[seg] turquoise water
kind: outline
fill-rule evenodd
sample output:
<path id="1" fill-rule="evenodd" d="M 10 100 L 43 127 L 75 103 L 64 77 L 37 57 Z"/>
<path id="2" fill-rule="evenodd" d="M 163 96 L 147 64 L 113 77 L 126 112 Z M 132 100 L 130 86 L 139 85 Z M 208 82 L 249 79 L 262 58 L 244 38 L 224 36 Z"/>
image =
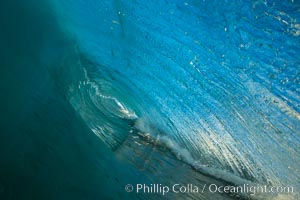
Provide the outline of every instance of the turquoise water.
<path id="1" fill-rule="evenodd" d="M 119 1 L 73 0 L 41 2 L 31 0 L 24 2 L 3 0 L 0 8 L 1 82 L 0 187 L 0 199 L 213 199 L 299 199 L 300 179 L 300 126 L 299 88 L 300 44 L 300 4 L 296 1 L 158 1 Z M 222 193 L 209 191 L 177 193 L 171 192 L 166 195 L 136 193 L 137 184 L 159 184 L 171 186 L 177 183 L 183 185 L 192 184 L 202 188 L 212 184 L 220 186 L 233 185 L 264 185 L 268 187 L 293 186 L 294 193 L 260 193 L 253 195 L 246 193 Z M 127 193 L 124 188 L 128 184 L 132 184 L 135 190 Z"/>

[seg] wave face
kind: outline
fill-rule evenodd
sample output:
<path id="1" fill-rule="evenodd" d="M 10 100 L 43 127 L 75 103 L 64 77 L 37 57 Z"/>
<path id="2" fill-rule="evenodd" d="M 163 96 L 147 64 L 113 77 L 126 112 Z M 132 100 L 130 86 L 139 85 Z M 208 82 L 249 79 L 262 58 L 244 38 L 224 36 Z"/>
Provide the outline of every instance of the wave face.
<path id="1" fill-rule="evenodd" d="M 39 10 L 40 22 L 34 15 L 19 24 L 30 25 L 32 20 L 39 25 L 27 29 L 39 31 L 20 32 L 32 39 L 43 35 L 31 44 L 27 40 L 21 48 L 14 47 L 5 54 L 14 57 L 18 52 L 22 60 L 18 62 L 13 59 L 2 59 L 3 66 L 13 66 L 4 69 L 2 86 L 16 77 L 26 85 L 16 84 L 15 91 L 2 100 L 6 112 L 11 114 L 4 121 L 6 131 L 12 127 L 20 128 L 7 131 L 6 141 L 16 133 L 29 140 L 21 146 L 25 152 L 39 151 L 48 153 L 45 158 L 37 158 L 30 161 L 43 179 L 48 168 L 51 172 L 58 171 L 49 182 L 52 188 L 56 181 L 62 184 L 55 189 L 56 197 L 78 199 L 83 198 L 92 199 L 97 197 L 117 199 L 159 199 L 164 197 L 157 195 L 150 196 L 127 194 L 122 190 L 127 183 L 158 183 L 173 184 L 177 182 L 203 184 L 212 183 L 221 184 L 260 184 L 270 186 L 293 186 L 296 192 L 300 190 L 300 97 L 299 93 L 300 39 L 300 5 L 295 1 L 160 1 L 123 1 L 119 0 L 105 1 L 90 0 L 84 1 L 65 0 L 52 2 L 48 5 L 36 6 L 51 8 L 50 11 Z M 208 193 L 204 194 L 180 194 L 168 198 L 173 199 L 237 199 L 242 197 Z M 0 194 L 7 197 L 19 189 L 5 176 Z M 58 178 L 63 171 L 61 165 L 52 164 L 49 155 L 55 155 L 54 163 L 60 158 L 66 168 L 73 168 L 67 175 L 74 178 Z M 30 6 L 21 6 L 25 16 L 38 12 Z M 250 198 L 271 198 L 296 199 L 295 195 L 283 197 L 270 195 Z M 21 173 L 37 174 L 30 166 Z M 24 38 L 20 36 L 7 34 L 1 38 L 7 37 Z M 39 188 L 40 179 L 36 179 L 33 186 Z M 23 192 L 26 198 L 30 199 L 32 194 Z M 44 197 L 42 192 L 37 192 L 35 197 Z M 108 187 L 108 183 L 116 185 L 116 189 Z M 43 185 L 45 191 L 49 191 L 50 186 Z M 37 149 L 30 151 L 32 142 Z M 29 160 L 25 155 L 21 155 L 23 161 Z M 82 171 L 93 170 L 85 176 Z M 75 148 L 78 158 L 71 153 Z M 11 104 L 20 105 L 15 110 Z M 45 136 L 37 135 L 44 130 Z M 11 2 L 11 10 L 16 8 Z M 15 19 L 20 22 L 21 15 Z M 97 190 L 97 186 L 106 188 Z M 28 102 L 21 107 L 21 102 Z M 9 163 L 14 163 L 13 157 Z"/>

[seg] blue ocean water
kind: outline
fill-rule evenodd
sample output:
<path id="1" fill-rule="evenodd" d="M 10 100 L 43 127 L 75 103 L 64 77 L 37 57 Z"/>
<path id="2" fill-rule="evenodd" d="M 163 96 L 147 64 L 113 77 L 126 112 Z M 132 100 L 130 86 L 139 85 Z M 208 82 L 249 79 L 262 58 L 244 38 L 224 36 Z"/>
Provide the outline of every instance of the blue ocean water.
<path id="1" fill-rule="evenodd" d="M 300 94 L 299 80 L 300 68 L 300 3 L 296 0 L 277 1 L 259 0 L 255 1 L 227 0 L 213 1 L 203 0 L 169 1 L 157 0 L 149 1 L 139 0 L 125 1 L 73 0 L 42 2 L 29 1 L 25 3 L 14 0 L 1 3 L 1 89 L 3 96 L 1 100 L 1 153 L 0 199 L 295 199 L 299 198 L 300 182 Z M 124 190 L 125 184 L 193 184 L 201 186 L 208 184 L 226 185 L 259 184 L 269 186 L 293 186 L 294 192 L 289 194 L 263 193 L 252 195 L 247 194 L 201 193 L 146 194 L 128 193 Z"/>

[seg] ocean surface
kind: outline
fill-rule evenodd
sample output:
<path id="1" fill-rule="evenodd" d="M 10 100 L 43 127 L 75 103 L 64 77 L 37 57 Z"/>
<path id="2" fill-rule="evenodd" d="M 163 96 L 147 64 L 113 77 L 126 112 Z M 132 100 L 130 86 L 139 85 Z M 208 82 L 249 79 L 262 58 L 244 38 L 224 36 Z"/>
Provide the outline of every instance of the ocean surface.
<path id="1" fill-rule="evenodd" d="M 0 4 L 0 114 L 0 200 L 62 200 L 155 199 L 198 199 L 205 200 L 248 199 L 295 200 L 300 198 L 300 4 L 297 0 L 173 0 L 62 0 L 25 1 L 13 0 L 2 0 Z M 198 187 L 199 191 L 170 192 L 166 194 L 156 191 L 138 190 L 138 184 L 144 184 L 150 188 L 154 185 L 171 187 L 175 184 Z M 208 190 L 212 186 L 264 186 L 269 192 L 223 192 Z M 270 192 L 271 187 L 292 187 L 293 191 Z"/>

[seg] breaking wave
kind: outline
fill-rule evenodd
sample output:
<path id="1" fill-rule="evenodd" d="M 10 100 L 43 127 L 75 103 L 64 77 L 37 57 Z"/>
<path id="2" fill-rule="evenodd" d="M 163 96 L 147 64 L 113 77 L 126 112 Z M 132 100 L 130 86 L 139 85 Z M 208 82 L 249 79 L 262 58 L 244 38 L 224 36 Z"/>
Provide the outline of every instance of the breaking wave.
<path id="1" fill-rule="evenodd" d="M 1 8 L 3 30 L 1 34 L 2 54 L 1 85 L 4 96 L 1 100 L 1 106 L 6 114 L 1 121 L 4 128 L 0 150 L 3 161 L 3 181 L 0 177 L 0 197 L 31 200 L 33 195 L 40 199 L 53 190 L 51 198 L 76 199 L 92 199 L 100 197 L 110 199 L 158 199 L 162 196 L 131 196 L 123 191 L 124 184 L 144 182 L 152 183 L 163 182 L 171 183 L 178 181 L 203 184 L 217 182 L 221 184 L 260 184 L 270 186 L 292 185 L 297 192 L 300 188 L 300 134 L 299 56 L 300 48 L 300 6 L 296 1 L 160 1 L 138 1 L 58 0 L 48 4 L 32 2 L 22 3 L 10 1 Z M 179 199 L 232 199 L 241 197 L 220 194 L 189 194 Z M 266 198 L 296 198 L 296 196 L 272 195 Z M 40 189 L 31 193 L 31 187 Z M 47 176 L 50 181 L 43 183 Z M 117 185 L 113 189 L 107 185 Z M 104 190 L 97 189 L 100 184 Z M 261 198 L 245 196 L 244 198 Z"/>

